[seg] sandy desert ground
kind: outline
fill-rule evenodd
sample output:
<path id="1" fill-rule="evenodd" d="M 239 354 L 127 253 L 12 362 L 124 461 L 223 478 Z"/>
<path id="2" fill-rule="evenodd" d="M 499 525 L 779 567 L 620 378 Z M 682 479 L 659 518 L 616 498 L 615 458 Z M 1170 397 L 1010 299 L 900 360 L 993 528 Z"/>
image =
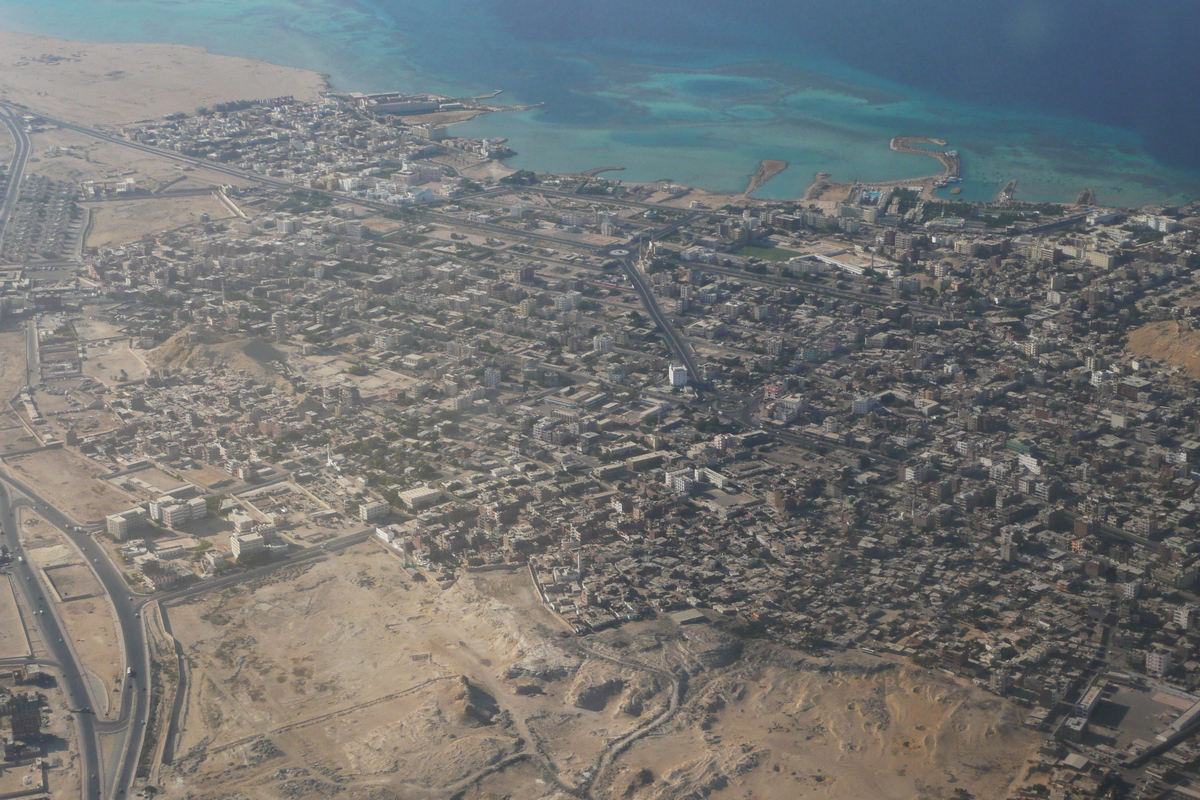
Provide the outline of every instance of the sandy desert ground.
<path id="1" fill-rule="evenodd" d="M 208 195 L 171 198 L 149 198 L 131 201 L 108 202 L 92 204 L 92 225 L 85 244 L 96 247 L 113 247 L 136 241 L 143 236 L 160 233 L 200 222 L 202 214 L 208 214 L 211 220 L 219 220 L 230 216 L 228 212 L 215 197 Z"/>
<path id="2" fill-rule="evenodd" d="M 567 797 L 567 789 L 600 798 L 752 797 L 757 798 L 942 798 L 963 787 L 979 798 L 1000 797 L 1037 743 L 1005 702 L 945 678 L 864 655 L 825 662 L 741 637 L 717 624 L 681 626 L 663 619 L 583 638 L 572 637 L 538 602 L 524 570 L 467 574 L 447 590 L 410 579 L 394 556 L 369 542 L 336 556 L 166 609 L 172 631 L 185 648 L 188 685 L 181 732 L 158 779 L 169 797 L 218 798 L 235 791 L 261 798 Z"/>
<path id="3" fill-rule="evenodd" d="M 1128 339 L 1127 350 L 1135 355 L 1154 358 L 1181 367 L 1186 375 L 1192 378 L 1200 378 L 1200 331 L 1182 328 L 1179 322 L 1171 320 L 1150 323 L 1131 332 Z"/>
<path id="4" fill-rule="evenodd" d="M 314 72 L 272 65 L 261 61 L 212 54 L 200 48 L 177 45 L 73 42 L 0 30 L 0 100 L 24 104 L 38 112 L 85 124 L 126 123 L 176 112 L 193 112 L 197 107 L 223 101 L 292 95 L 300 99 L 314 99 L 326 86 L 325 77 Z"/>
<path id="5" fill-rule="evenodd" d="M 130 507 L 133 499 L 98 478 L 106 472 L 94 463 L 65 449 L 60 449 L 13 457 L 6 460 L 5 467 L 22 480 L 36 487 L 43 498 L 80 523 L 102 521 L 105 515 Z"/>
<path id="6" fill-rule="evenodd" d="M 0 658 L 24 658 L 30 656 L 31 648 L 20 613 L 18 600 L 15 593 L 17 589 L 10 576 L 6 575 L 0 582 Z"/>
<path id="7" fill-rule="evenodd" d="M 25 351 L 26 333 L 22 330 L 9 330 L 0 333 L 0 401 L 8 402 L 27 382 Z"/>

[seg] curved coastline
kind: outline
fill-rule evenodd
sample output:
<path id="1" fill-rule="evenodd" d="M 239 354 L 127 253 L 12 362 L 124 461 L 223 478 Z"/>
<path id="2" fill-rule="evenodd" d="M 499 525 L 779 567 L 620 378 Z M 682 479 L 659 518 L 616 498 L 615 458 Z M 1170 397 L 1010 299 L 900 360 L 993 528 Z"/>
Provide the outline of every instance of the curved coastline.
<path id="1" fill-rule="evenodd" d="M 917 177 L 881 181 L 857 180 L 849 183 L 832 181 L 830 173 L 820 172 L 815 175 L 813 182 L 802 195 L 802 199 L 812 201 L 827 199 L 828 194 L 845 194 L 857 186 L 866 185 L 882 188 L 920 187 L 922 199 L 934 199 L 934 191 L 950 182 L 961 180 L 961 158 L 956 150 L 937 150 L 916 145 L 931 144 L 940 147 L 948 146 L 948 142 L 940 137 L 901 135 L 892 137 L 889 144 L 892 151 L 935 158 L 944 167 L 941 173 Z"/>

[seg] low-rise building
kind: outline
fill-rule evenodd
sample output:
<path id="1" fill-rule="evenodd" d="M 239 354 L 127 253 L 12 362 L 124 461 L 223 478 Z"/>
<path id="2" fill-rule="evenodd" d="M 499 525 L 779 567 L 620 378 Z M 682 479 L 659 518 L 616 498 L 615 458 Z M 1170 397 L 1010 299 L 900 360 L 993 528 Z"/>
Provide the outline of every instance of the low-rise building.
<path id="1" fill-rule="evenodd" d="M 266 546 L 263 536 L 257 533 L 247 533 L 245 534 L 236 534 L 230 537 L 230 548 L 235 562 L 241 562 L 247 558 L 265 551 Z"/>
<path id="2" fill-rule="evenodd" d="M 386 501 L 368 501 L 363 503 L 359 507 L 359 516 L 362 521 L 370 523 L 386 518 L 391 512 L 391 507 Z"/>

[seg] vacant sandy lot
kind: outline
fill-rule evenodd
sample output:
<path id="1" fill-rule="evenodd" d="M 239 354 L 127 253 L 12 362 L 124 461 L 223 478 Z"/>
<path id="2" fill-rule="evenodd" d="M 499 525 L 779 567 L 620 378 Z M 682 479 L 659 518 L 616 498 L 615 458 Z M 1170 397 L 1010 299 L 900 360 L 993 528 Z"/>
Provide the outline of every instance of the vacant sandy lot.
<path id="1" fill-rule="evenodd" d="M 707 624 L 682 628 L 663 619 L 577 640 L 541 607 L 524 571 L 467 574 L 447 590 L 411 580 L 391 554 L 370 544 L 167 609 L 173 632 L 183 645 L 191 673 L 181 736 L 160 781 L 170 797 L 217 798 L 237 789 L 261 798 L 376 797 L 550 798 L 590 787 L 596 798 L 672 798 L 690 796 L 777 798 L 941 797 L 962 786 L 981 798 L 1001 796 L 1037 739 L 1016 727 L 1013 713 L 1004 702 L 931 675 L 865 656 L 822 665 L 775 647 L 742 640 Z M 627 735 L 635 738 L 627 752 L 616 747 Z M 673 675 L 688 674 L 686 687 Z"/>
<path id="2" fill-rule="evenodd" d="M 0 582 L 0 658 L 24 657 L 30 655 L 30 648 L 23 621 L 20 615 L 16 598 L 14 594 L 16 587 L 12 585 L 11 577 L 5 576 Z"/>
<path id="3" fill-rule="evenodd" d="M 70 635 L 85 669 L 102 683 L 108 702 L 97 697 L 100 706 L 96 709 L 98 713 L 104 714 L 119 703 L 118 691 L 124 686 L 124 665 L 115 625 L 108 603 L 102 596 L 61 603 L 58 611 Z"/>
<path id="4" fill-rule="evenodd" d="M 155 467 L 146 467 L 130 473 L 107 479 L 110 484 L 121 487 L 125 490 L 149 498 L 157 498 L 166 492 L 186 485 L 185 481 L 174 478 Z"/>
<path id="5" fill-rule="evenodd" d="M 369 544 L 277 580 L 249 586 L 168 610 L 174 635 L 182 641 L 193 669 L 186 720 L 176 763 L 165 775 L 219 792 L 227 770 L 243 765 L 236 775 L 263 796 L 321 796 L 330 789 L 318 776 L 331 769 L 355 776 L 356 785 L 418 792 L 412 796 L 438 796 L 483 775 L 509 757 L 532 758 L 572 776 L 592 762 L 610 736 L 631 731 L 668 702 L 651 677 L 628 674 L 547 643 L 557 636 L 557 623 L 535 605 L 525 577 L 508 574 L 472 577 L 446 592 L 409 579 L 393 556 Z M 316 782 L 305 792 L 276 782 L 279 770 L 302 770 Z M 520 742 L 538 741 L 544 754 L 539 758 Z M 579 721 L 564 731 L 565 720 Z M 520 612 L 507 602 L 520 601 Z"/>
<path id="6" fill-rule="evenodd" d="M 40 444 L 19 421 L 15 413 L 0 415 L 0 455 L 7 452 L 17 451 L 40 446 Z"/>
<path id="7" fill-rule="evenodd" d="M 95 344 L 86 346 L 87 359 L 82 362 L 84 374 L 110 387 L 130 381 L 136 381 L 145 378 L 148 373 L 145 363 L 131 348 L 127 339 L 119 339 L 109 344 Z"/>
<path id="8" fill-rule="evenodd" d="M 95 43 L 79 43 L 10 32 L 0 32 L 0 98 L 25 104 L 42 113 L 57 114 L 79 123 L 129 122 L 181 111 L 190 112 L 199 106 L 239 99 L 291 95 L 312 100 L 325 85 L 323 77 L 313 72 L 277 66 L 249 59 L 212 55 L 199 48 L 174 45 Z"/>
<path id="9" fill-rule="evenodd" d="M 636 796 L 667 798 L 716 789 L 712 797 L 772 796 L 909 798 L 949 796 L 960 785 L 979 797 L 1006 797 L 1008 787 L 1036 743 L 1036 736 L 1018 728 L 1019 718 L 1002 700 L 905 668 L 865 675 L 852 664 L 824 672 L 737 668 L 706 685 L 672 727 L 670 735 L 649 739 L 634 746 L 624 760 L 626 785 L 644 767 L 659 778 Z"/>
<path id="10" fill-rule="evenodd" d="M 99 319 L 93 315 L 99 310 L 94 306 L 84 306 L 85 316 L 73 320 L 78 338 L 85 343 L 100 340 L 116 338 L 128 338 L 121 327 Z"/>
<path id="11" fill-rule="evenodd" d="M 45 573 L 60 598 L 65 601 L 102 595 L 103 590 L 97 579 L 88 567 L 81 563 L 46 568 Z"/>
<path id="12" fill-rule="evenodd" d="M 27 384 L 25 349 L 26 336 L 23 330 L 0 332 L 0 401 L 6 402 Z"/>
<path id="13" fill-rule="evenodd" d="M 97 394 L 78 389 L 79 380 L 55 381 L 57 389 L 65 390 L 63 394 L 53 394 L 40 389 L 34 394 L 34 402 L 46 421 L 38 430 L 42 437 L 63 438 L 67 431 L 74 431 L 85 436 L 117 428 L 122 424 L 117 416 L 105 407 Z M 0 443 L 0 453 L 5 448 Z"/>
<path id="14" fill-rule="evenodd" d="M 99 521 L 106 515 L 129 507 L 132 502 L 125 494 L 97 478 L 105 470 L 66 450 L 54 450 L 7 459 L 5 464 L 19 479 L 29 482 L 34 490 L 53 505 L 81 523 Z"/>
<path id="15" fill-rule="evenodd" d="M 185 197 L 152 198 L 124 201 L 113 201 L 89 204 L 93 221 L 85 245 L 100 247 L 116 246 L 135 241 L 148 234 L 156 234 L 201 222 L 201 215 L 207 213 L 213 221 L 231 216 L 226 208 L 210 194 Z"/>
<path id="16" fill-rule="evenodd" d="M 111 186 L 132 178 L 140 191 L 149 192 L 205 189 L 231 182 L 236 185 L 249 185 L 246 181 L 178 160 L 169 153 L 160 154 L 136 150 L 83 133 L 51 125 L 37 127 L 29 138 L 36 159 L 27 166 L 27 174 L 36 174 L 52 180 L 73 183 L 93 181 L 101 186 Z M 87 207 L 94 211 L 127 202 L 139 203 L 141 199 L 88 202 Z M 229 212 L 221 207 L 220 216 L 228 216 Z"/>
<path id="17" fill-rule="evenodd" d="M 202 465 L 197 469 L 183 471 L 183 475 L 190 481 L 204 487 L 209 490 L 215 490 L 219 488 L 224 488 L 236 482 L 235 478 L 227 472 L 211 466 Z"/>

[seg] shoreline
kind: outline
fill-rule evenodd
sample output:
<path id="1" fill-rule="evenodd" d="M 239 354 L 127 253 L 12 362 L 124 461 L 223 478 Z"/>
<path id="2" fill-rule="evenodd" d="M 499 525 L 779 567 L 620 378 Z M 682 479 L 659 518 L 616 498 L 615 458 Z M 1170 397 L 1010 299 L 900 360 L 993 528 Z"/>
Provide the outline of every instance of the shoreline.
<path id="1" fill-rule="evenodd" d="M 250 39 L 239 34 L 222 36 L 215 31 L 182 29 L 172 21 L 159 19 L 164 12 L 159 9 L 147 9 L 146 18 L 161 22 L 156 28 L 134 27 L 125 30 L 101 26 L 82 28 L 32 14 L 28 16 L 15 15 L 7 24 L 19 27 L 23 25 L 39 33 L 21 35 L 63 37 L 57 41 L 69 41 L 72 35 L 89 41 L 94 37 L 179 39 L 196 42 L 188 45 L 171 44 L 170 47 L 195 47 L 209 54 L 208 46 L 224 52 L 237 52 L 248 58 L 268 58 L 287 63 L 305 64 L 317 70 L 324 90 L 353 91 L 368 83 L 375 89 L 390 88 L 379 84 L 396 84 L 398 88 L 421 90 L 425 75 L 442 90 L 470 94 L 480 103 L 496 102 L 497 92 L 526 91 L 526 85 L 507 71 L 491 69 L 485 61 L 479 69 L 471 59 L 468 69 L 443 70 L 432 60 L 421 58 L 397 68 L 383 62 L 370 71 L 355 68 L 368 63 L 377 44 L 364 38 L 362 53 L 342 48 L 323 47 L 288 49 L 259 47 Z M 801 92 L 809 90 L 860 97 L 869 105 L 885 105 L 900 101 L 907 93 L 890 94 L 865 77 L 862 83 L 851 83 L 770 60 L 771 51 L 759 53 L 753 60 L 737 63 L 702 65 L 645 63 L 609 54 L 611 65 L 606 62 L 604 53 L 585 48 L 574 48 L 590 63 L 602 64 L 605 75 L 624 69 L 614 80 L 619 85 L 623 76 L 636 81 L 639 74 L 658 71 L 686 74 L 740 76 L 758 79 L 781 78 L 785 84 Z M 1193 196 L 1188 175 L 1175 176 L 1166 165 L 1155 161 L 1146 172 L 1109 173 L 1106 166 L 1091 169 L 1077 181 L 1073 175 L 1062 175 L 1052 162 L 1042 172 L 1032 173 L 1032 167 L 1021 166 L 1022 194 L 1031 200 L 1069 202 L 1083 185 L 1094 185 L 1110 194 L 1115 185 L 1125 187 L 1123 202 L 1151 202 L 1162 197 L 1158 191 L 1146 198 L 1149 177 L 1157 177 L 1166 194 L 1180 198 Z M 779 195 L 771 199 L 790 199 L 803 196 L 804 180 L 799 176 L 821 170 L 844 176 L 872 176 L 895 173 L 874 167 L 882 162 L 876 157 L 862 158 L 851 148 L 828 150 L 811 158 L 793 153 L 790 142 L 783 152 L 741 152 L 754 157 L 777 154 L 791 161 L 794 172 L 775 182 L 769 189 L 756 191 L 760 195 Z M 666 168 L 664 172 L 678 175 L 698 186 L 716 187 L 726 192 L 736 193 L 744 189 L 745 172 L 752 172 L 749 162 L 739 169 L 725 169 L 724 153 L 715 151 L 706 142 L 699 166 L 682 177 L 682 169 Z M 1002 172 L 999 182 L 1018 173 L 1012 158 L 996 155 L 978 146 L 981 138 L 991 145 L 994 137 L 964 134 L 954 136 L 960 145 L 974 154 L 989 152 L 987 158 L 973 157 L 971 194 L 978 191 L 977 179 L 982 172 Z M 611 160 L 627 164 L 647 181 L 654 177 L 637 165 L 646 163 L 646 151 L 641 144 L 624 142 L 610 149 Z M 522 135 L 522 143 L 537 141 L 539 149 L 555 148 L 556 158 L 546 164 L 561 168 L 578 169 L 591 165 L 566 160 L 557 153 L 559 144 L 569 144 L 574 140 L 545 128 L 551 136 L 542 139 Z M 915 112 L 895 119 L 895 130 L 937 131 L 936 117 L 929 127 Z M 273 21 L 269 19 L 249 19 L 244 22 L 248 33 L 270 36 Z M 323 28 L 317 18 L 311 30 L 296 31 L 301 44 L 321 45 L 321 41 L 314 36 Z M 875 136 L 897 132 L 890 126 L 857 127 L 848 123 L 847 131 L 869 131 Z M 842 117 L 841 111 L 818 111 L 818 121 L 838 122 Z M 1112 168 L 1124 171 L 1126 165 L 1141 166 L 1135 162 L 1122 159 Z M 1100 144 L 1107 140 L 1089 133 L 1085 137 Z M 540 121 L 537 128 L 525 128 L 531 133 L 544 131 Z M 113 8 L 111 16 L 124 16 L 124 10 Z M 528 97 L 550 96 L 535 89 Z M 465 83 L 452 83 L 453 75 L 459 75 Z M 123 46 L 132 49 L 153 45 L 133 44 Z M 390 13 L 383 10 L 381 19 L 390 20 Z M 499 84 L 507 84 L 504 90 L 492 89 Z M 533 153 L 533 145 L 521 147 Z M 439 33 L 425 32 L 436 39 Z M 782 114 L 790 119 L 790 112 L 783 110 Z M 617 86 L 621 93 L 628 94 L 623 87 Z M 349 40 L 355 44 L 358 33 Z M 392 52 L 386 46 L 379 52 Z M 699 129 L 708 125 L 701 120 Z M 774 100 L 766 103 L 774 109 Z M 470 89 L 453 88 L 462 85 Z"/>
<path id="2" fill-rule="evenodd" d="M 0 30 L 0 48 L 15 59 L 13 65 L 0 73 L 0 99 L 34 111 L 96 126 L 125 125 L 177 112 L 192 113 L 198 106 L 284 95 L 314 100 L 324 93 L 344 95 L 347 90 L 334 87 L 330 73 L 278 65 L 257 58 L 217 54 L 199 45 L 150 43 L 77 42 L 44 35 Z M 840 182 L 832 180 L 832 173 L 821 170 L 805 189 L 785 197 L 751 197 L 790 165 L 788 161 L 764 159 L 743 190 L 710 191 L 698 183 L 691 187 L 711 196 L 759 202 L 818 201 L 860 185 L 884 187 L 920 187 L 923 198 L 933 200 L 935 190 L 961 175 L 961 161 L 956 151 L 936 151 L 917 144 L 947 145 L 944 139 L 926 136 L 896 135 L 889 142 L 893 151 L 936 158 L 943 167 L 942 173 L 893 180 Z M 503 93 L 502 88 L 464 100 L 476 104 L 459 110 L 399 118 L 409 124 L 443 124 L 452 126 L 496 112 L 532 109 L 543 104 L 503 106 L 487 103 Z M 507 168 L 500 157 L 496 166 Z M 654 181 L 628 181 L 645 185 Z"/>
<path id="3" fill-rule="evenodd" d="M 882 181 L 858 180 L 847 182 L 831 181 L 832 175 L 826 172 L 818 172 L 800 199 L 807 201 L 822 201 L 828 193 L 847 193 L 859 186 L 869 186 L 883 188 L 895 188 L 920 187 L 922 200 L 935 200 L 934 192 L 951 182 L 961 180 L 961 160 L 956 150 L 945 151 L 913 146 L 917 144 L 933 144 L 943 148 L 949 143 L 942 138 L 923 136 L 899 135 L 891 138 L 889 145 L 890 149 L 897 152 L 934 158 L 944 167 L 942 173 L 917 177 Z"/>

